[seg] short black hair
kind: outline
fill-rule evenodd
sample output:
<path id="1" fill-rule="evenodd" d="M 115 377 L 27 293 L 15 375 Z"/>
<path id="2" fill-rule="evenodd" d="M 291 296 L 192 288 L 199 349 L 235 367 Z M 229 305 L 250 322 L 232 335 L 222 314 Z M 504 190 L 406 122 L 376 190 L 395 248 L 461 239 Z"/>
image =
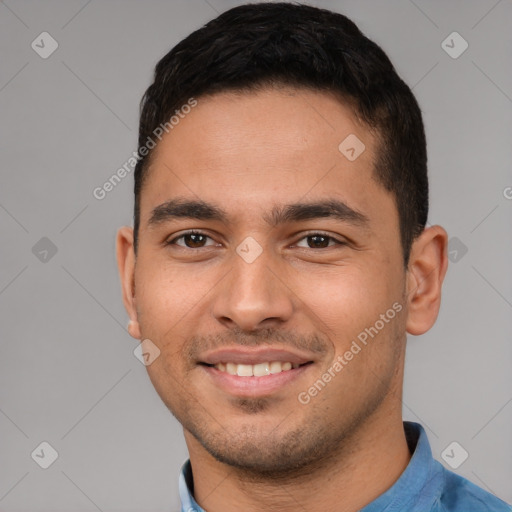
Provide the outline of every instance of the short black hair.
<path id="1" fill-rule="evenodd" d="M 428 186 L 426 141 L 420 108 L 410 88 L 401 80 L 388 57 L 378 45 L 366 37 L 352 21 L 342 14 L 304 4 L 267 2 L 241 5 L 226 11 L 189 35 L 170 50 L 156 65 L 154 79 L 140 102 L 139 158 L 134 171 L 135 185 L 134 229 L 136 251 L 140 216 L 140 196 L 152 152 L 140 157 L 140 148 L 146 145 L 157 127 L 167 124 L 174 113 L 193 98 L 225 91 L 250 92 L 272 85 L 286 85 L 333 93 L 353 107 L 354 114 L 377 135 L 378 144 L 374 173 L 375 179 L 394 195 L 397 206 L 404 264 L 407 268 L 412 241 L 424 230 L 428 213 Z"/>

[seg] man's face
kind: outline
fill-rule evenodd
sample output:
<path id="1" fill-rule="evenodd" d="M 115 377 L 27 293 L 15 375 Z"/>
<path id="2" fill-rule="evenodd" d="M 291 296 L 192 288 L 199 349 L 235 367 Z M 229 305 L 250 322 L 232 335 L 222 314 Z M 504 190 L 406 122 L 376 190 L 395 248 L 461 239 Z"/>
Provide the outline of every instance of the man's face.
<path id="1" fill-rule="evenodd" d="M 225 93 L 198 99 L 198 104 L 159 144 L 141 194 L 139 243 L 134 276 L 134 302 L 142 339 L 149 339 L 160 349 L 160 356 L 146 369 L 160 397 L 185 428 L 188 444 L 234 466 L 269 473 L 297 467 L 330 456 L 368 420 L 399 409 L 405 334 L 405 281 L 397 211 L 393 196 L 373 179 L 376 143 L 370 131 L 356 121 L 350 109 L 325 93 L 286 88 L 243 94 Z M 225 219 L 204 208 L 196 208 L 183 218 L 170 201 L 204 202 L 224 212 Z M 315 203 L 323 207 L 334 202 L 345 203 L 338 217 L 313 208 L 287 207 Z M 365 150 L 354 160 L 360 147 L 338 145 L 352 134 L 365 144 Z"/>

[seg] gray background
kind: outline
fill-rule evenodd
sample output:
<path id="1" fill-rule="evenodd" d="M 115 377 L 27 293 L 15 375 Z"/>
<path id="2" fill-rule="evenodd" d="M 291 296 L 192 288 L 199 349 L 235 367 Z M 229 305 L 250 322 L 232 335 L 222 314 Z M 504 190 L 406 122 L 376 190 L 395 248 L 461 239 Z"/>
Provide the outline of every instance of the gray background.
<path id="1" fill-rule="evenodd" d="M 137 343 L 127 333 L 114 254 L 116 228 L 132 222 L 132 174 L 100 201 L 91 195 L 94 188 L 102 185 L 136 150 L 139 99 L 151 81 L 154 64 L 179 40 L 222 11 L 243 2 L 222 0 L 152 1 L 5 1 L 0 4 L 0 141 L 1 147 L 0 242 L 0 509 L 4 511 L 171 511 L 179 508 L 177 481 L 179 468 L 187 456 L 181 430 L 152 387 L 144 366 L 132 355 Z M 430 223 L 441 223 L 451 236 L 451 264 L 446 278 L 441 312 L 434 328 L 420 339 L 409 337 L 404 396 L 404 417 L 424 424 L 436 458 L 454 440 L 470 454 L 456 471 L 505 500 L 512 501 L 512 343 L 512 236 L 511 170 L 512 154 L 512 4 L 511 0 L 453 1 L 362 0 L 309 2 L 345 13 L 387 52 L 403 78 L 413 87 L 423 111 L 429 146 L 431 197 Z M 57 450 L 59 458 L 45 471 L 35 463 L 30 454 L 44 440 Z M 60 44 L 50 58 L 42 59 L 30 45 L 45 30 Z M 470 47 L 455 60 L 440 45 L 453 30 L 459 32 Z M 57 247 L 56 255 L 42 253 L 48 241 L 36 243 L 45 236 Z"/>

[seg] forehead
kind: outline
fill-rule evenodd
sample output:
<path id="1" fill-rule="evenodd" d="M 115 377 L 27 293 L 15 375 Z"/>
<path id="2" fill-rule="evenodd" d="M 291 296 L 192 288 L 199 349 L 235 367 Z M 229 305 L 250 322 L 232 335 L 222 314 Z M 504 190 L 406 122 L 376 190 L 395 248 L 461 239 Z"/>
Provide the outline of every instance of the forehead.
<path id="1" fill-rule="evenodd" d="M 358 210 L 370 214 L 379 207 L 379 201 L 394 203 L 386 190 L 373 179 L 375 155 L 375 138 L 368 128 L 358 121 L 351 108 L 329 93 L 282 87 L 242 93 L 225 92 L 197 99 L 197 105 L 178 122 L 162 139 L 155 148 L 141 198 L 141 217 L 149 218 L 151 208 L 176 196 L 188 196 L 195 199 L 226 205 L 224 209 L 241 215 L 250 210 L 252 205 L 261 207 L 294 202 L 301 198 L 320 199 L 324 196 L 337 197 Z"/>

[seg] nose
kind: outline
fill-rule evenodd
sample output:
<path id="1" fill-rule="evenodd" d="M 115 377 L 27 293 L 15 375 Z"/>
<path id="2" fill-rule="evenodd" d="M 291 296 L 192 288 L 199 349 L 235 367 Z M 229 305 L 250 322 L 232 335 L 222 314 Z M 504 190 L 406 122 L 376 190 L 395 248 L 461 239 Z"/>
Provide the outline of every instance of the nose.
<path id="1" fill-rule="evenodd" d="M 237 253 L 233 252 L 231 270 L 216 288 L 216 294 L 214 299 L 213 314 L 217 321 L 230 328 L 250 332 L 281 326 L 291 318 L 294 307 L 292 299 L 294 294 L 286 284 L 286 277 L 279 270 L 279 262 L 273 261 L 273 257 L 268 250 L 264 250 L 253 262 L 246 261 Z"/>

